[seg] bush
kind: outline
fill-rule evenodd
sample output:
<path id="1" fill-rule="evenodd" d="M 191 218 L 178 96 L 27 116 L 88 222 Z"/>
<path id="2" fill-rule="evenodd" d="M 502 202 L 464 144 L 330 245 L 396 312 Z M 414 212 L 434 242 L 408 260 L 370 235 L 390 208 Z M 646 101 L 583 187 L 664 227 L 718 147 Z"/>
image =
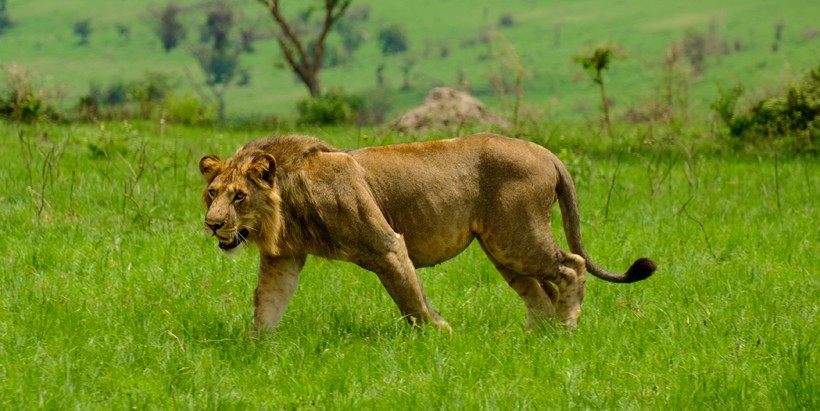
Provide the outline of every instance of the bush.
<path id="1" fill-rule="evenodd" d="M 2 67 L 6 74 L 6 88 L 0 91 L 0 117 L 4 117 L 10 121 L 32 123 L 46 117 L 57 118 L 56 114 L 47 102 L 47 100 L 51 93 L 46 88 L 36 88 L 33 83 L 33 79 L 25 68 L 21 66 L 13 65 L 9 67 Z"/>
<path id="2" fill-rule="evenodd" d="M 737 104 L 744 91 L 742 86 L 738 85 L 729 89 L 724 89 L 719 86 L 719 97 L 710 104 L 710 108 L 716 112 L 725 125 L 730 125 L 734 117 Z"/>
<path id="3" fill-rule="evenodd" d="M 402 53 L 408 49 L 408 38 L 403 28 L 398 25 L 395 25 L 381 30 L 378 34 L 378 40 L 382 54 L 386 56 L 388 55 Z"/>
<path id="4" fill-rule="evenodd" d="M 346 94 L 339 90 L 332 90 L 318 97 L 312 97 L 299 101 L 296 106 L 298 114 L 298 118 L 297 122 L 302 125 L 341 125 L 353 123 L 357 117 L 357 113 L 363 106 L 364 99 L 359 96 Z"/>
<path id="5" fill-rule="evenodd" d="M 356 120 L 358 124 L 367 125 L 375 125 L 385 123 L 388 112 L 393 108 L 395 101 L 395 93 L 391 89 L 384 87 L 377 87 L 366 91 L 367 99 L 362 99 L 362 106 L 358 111 Z"/>
<path id="6" fill-rule="evenodd" d="M 501 15 L 498 23 L 499 27 L 506 28 L 511 27 L 515 25 L 515 20 L 513 15 L 509 13 L 504 13 L 506 14 Z"/>
<path id="7" fill-rule="evenodd" d="M 144 79 L 129 82 L 117 81 L 106 86 L 102 86 L 96 83 L 90 84 L 88 93 L 80 97 L 78 104 L 78 115 L 80 120 L 109 119 L 131 119 L 135 118 L 146 119 L 157 118 L 165 108 L 166 100 L 172 93 L 174 87 L 171 77 L 160 73 L 146 73 Z"/>
<path id="8" fill-rule="evenodd" d="M 7 29 L 11 28 L 13 24 L 11 19 L 8 14 L 8 13 L 5 9 L 5 5 L 3 3 L 0 9 L 0 34 L 3 34 Z M 1 3 L 5 2 L 0 2 Z"/>
<path id="9" fill-rule="evenodd" d="M 735 118 L 730 124 L 731 134 L 736 137 L 742 137 L 750 135 L 783 136 L 791 133 L 803 131 L 817 125 L 816 121 L 820 112 L 820 100 L 817 95 L 812 95 L 802 88 L 795 86 L 790 86 L 785 97 L 775 97 L 762 100 L 755 104 L 747 115 Z"/>
<path id="10" fill-rule="evenodd" d="M 90 19 L 85 19 L 80 21 L 75 22 L 73 29 L 73 33 L 79 37 L 78 44 L 83 46 L 88 45 L 88 41 L 92 31 Z"/>
<path id="11" fill-rule="evenodd" d="M 784 95 L 762 99 L 754 103 L 748 111 L 739 115 L 734 112 L 734 108 L 743 91 L 737 87 L 726 92 L 721 90 L 721 95 L 711 106 L 715 110 L 728 128 L 730 136 L 741 142 L 751 143 L 763 140 L 769 140 L 781 143 L 789 143 L 799 151 L 816 151 L 816 139 L 820 134 L 820 73 L 820 65 L 808 74 L 802 82 L 787 87 Z"/>
<path id="12" fill-rule="evenodd" d="M 154 119 L 163 118 L 174 123 L 193 125 L 205 125 L 212 124 L 217 121 L 217 108 L 212 104 L 208 104 L 198 97 L 190 93 L 174 93 L 173 80 L 166 75 L 155 73 L 147 73 L 144 79 L 138 80 L 132 82 L 116 81 L 106 86 L 102 86 L 96 83 L 90 85 L 88 93 L 80 97 L 78 107 L 79 120 L 130 119 Z"/>
<path id="13" fill-rule="evenodd" d="M 129 85 L 127 94 L 129 101 L 136 103 L 138 107 L 139 111 L 138 115 L 142 118 L 150 118 L 161 109 L 163 100 L 173 89 L 173 83 L 170 77 L 164 74 L 148 72 L 143 80 L 136 81 Z"/>
<path id="14" fill-rule="evenodd" d="M 119 81 L 104 87 L 96 83 L 91 83 L 87 94 L 80 97 L 78 107 L 80 119 L 128 117 L 127 112 L 129 100 L 129 85 L 121 81 Z"/>
<path id="15" fill-rule="evenodd" d="M 162 11 L 156 11 L 152 12 L 152 16 L 155 20 L 155 32 L 159 37 L 165 51 L 169 52 L 180 44 L 185 38 L 187 34 L 187 30 L 178 18 L 181 11 L 180 7 L 172 3 L 168 3 Z"/>
<path id="16" fill-rule="evenodd" d="M 217 108 L 212 105 L 205 104 L 200 98 L 191 94 L 183 94 L 179 95 L 172 93 L 165 98 L 164 107 L 164 118 L 173 123 L 192 125 L 206 125 L 215 123 L 217 120 Z"/>

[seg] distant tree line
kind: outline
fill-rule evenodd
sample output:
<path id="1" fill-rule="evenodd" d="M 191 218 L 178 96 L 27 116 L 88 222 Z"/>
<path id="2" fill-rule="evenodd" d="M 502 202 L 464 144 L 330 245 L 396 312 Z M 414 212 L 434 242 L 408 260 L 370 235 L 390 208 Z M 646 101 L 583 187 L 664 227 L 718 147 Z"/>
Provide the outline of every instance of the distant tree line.
<path id="1" fill-rule="evenodd" d="M 182 49 L 196 61 L 195 73 L 186 73 L 197 94 L 177 94 L 179 80 L 148 72 L 143 80 L 90 85 L 88 93 L 79 99 L 80 118 L 104 118 L 131 116 L 173 118 L 178 122 L 191 123 L 219 121 L 225 118 L 226 93 L 231 88 L 251 83 L 251 70 L 242 63 L 242 57 L 255 52 L 255 41 L 273 38 L 279 46 L 278 66 L 287 69 L 304 85 L 309 97 L 296 103 L 299 124 L 325 124 L 381 121 L 392 103 L 391 92 L 414 89 L 419 78 L 412 73 L 421 58 L 448 58 L 451 45 L 427 43 L 422 50 L 413 49 L 407 32 L 401 24 L 387 24 L 370 37 L 366 30 L 370 16 L 369 5 L 353 6 L 351 0 L 318 0 L 282 5 L 281 0 L 257 0 L 263 20 L 250 21 L 233 0 L 203 0 L 183 7 L 170 2 L 161 8 L 150 10 L 151 22 L 162 49 L 168 53 Z M 686 117 L 688 86 L 708 72 L 715 57 L 745 51 L 748 47 L 741 39 L 725 39 L 715 21 L 705 30 L 691 29 L 667 49 L 660 68 L 659 84 L 652 86 L 654 95 L 638 105 L 622 111 L 621 121 L 680 123 Z M 710 106 L 735 140 L 750 141 L 762 134 L 798 133 L 811 148 L 818 134 L 818 75 L 815 69 L 804 82 L 789 88 L 784 96 L 763 100 L 757 103 L 740 101 L 744 91 L 741 86 L 721 87 L 719 98 Z M 486 85 L 474 86 L 465 69 L 459 68 L 456 81 L 458 86 L 478 94 L 494 93 L 504 100 L 506 94 L 515 93 L 514 119 L 518 117 L 528 71 L 519 60 L 499 52 L 507 44 L 502 31 L 517 24 L 515 16 L 505 12 L 498 19 L 459 43 L 460 48 L 476 46 L 481 47 L 479 61 L 494 60 L 501 69 L 487 75 Z M 323 69 L 352 62 L 355 53 L 370 38 L 385 59 L 373 66 L 376 88 L 367 91 L 367 98 L 336 88 L 324 89 L 320 76 Z M 15 68 L 4 67 L 11 87 L 0 96 L 0 115 L 24 121 L 57 115 L 47 101 L 49 93 L 35 87 L 25 73 Z M 607 45 L 576 54 L 572 60 L 581 66 L 598 89 L 604 130 L 611 136 L 615 102 L 605 84 L 604 74 L 616 60 L 624 58 L 619 46 Z M 79 47 L 88 45 L 93 29 L 91 19 L 81 19 L 72 26 Z M 782 47 L 786 25 L 776 20 L 768 50 L 774 54 Z M 391 90 L 386 79 L 387 63 L 395 65 L 402 77 L 401 85 Z M 13 26 L 4 0 L 0 0 L 0 33 Z M 560 35 L 561 23 L 555 23 L 551 47 L 561 47 Z M 120 37 L 127 41 L 130 35 L 129 27 L 121 24 L 116 27 Z M 585 103 L 579 103 L 576 112 L 586 112 Z M 425 80 L 442 85 L 442 79 Z M 581 80 L 585 75 L 579 72 L 575 78 Z"/>

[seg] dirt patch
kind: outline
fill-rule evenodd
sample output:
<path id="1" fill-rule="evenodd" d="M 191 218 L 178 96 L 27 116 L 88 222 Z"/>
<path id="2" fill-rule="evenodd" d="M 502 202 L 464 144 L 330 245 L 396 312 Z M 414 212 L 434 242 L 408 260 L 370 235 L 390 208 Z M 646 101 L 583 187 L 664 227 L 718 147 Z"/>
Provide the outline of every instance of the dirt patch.
<path id="1" fill-rule="evenodd" d="M 430 91 L 422 105 L 404 113 L 400 117 L 388 124 L 389 128 L 404 133 L 420 133 L 434 131 L 447 131 L 452 132 L 470 125 L 479 125 L 499 129 L 508 129 L 510 125 L 507 121 L 491 112 L 482 102 L 467 93 L 445 87 L 437 87 Z"/>

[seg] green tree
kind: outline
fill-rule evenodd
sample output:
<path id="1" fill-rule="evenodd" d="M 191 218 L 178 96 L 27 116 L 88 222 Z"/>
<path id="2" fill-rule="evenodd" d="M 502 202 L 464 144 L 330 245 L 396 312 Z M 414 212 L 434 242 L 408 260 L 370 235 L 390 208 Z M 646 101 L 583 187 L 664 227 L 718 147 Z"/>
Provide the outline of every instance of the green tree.
<path id="1" fill-rule="evenodd" d="M 405 31 L 400 25 L 394 25 L 381 30 L 378 34 L 378 40 L 381 52 L 384 56 L 401 53 L 408 49 L 408 39 Z"/>
<path id="2" fill-rule="evenodd" d="M 336 26 L 336 31 L 340 36 L 342 40 L 342 45 L 346 54 L 349 56 L 353 54 L 361 45 L 365 39 L 365 31 L 358 25 L 354 22 L 349 20 L 341 20 Z"/>
<path id="3" fill-rule="evenodd" d="M 88 44 L 88 40 L 92 31 L 90 19 L 85 19 L 76 22 L 73 27 L 73 33 L 80 37 L 78 44 L 84 46 Z"/>
<path id="4" fill-rule="evenodd" d="M 156 19 L 155 33 L 158 35 L 165 51 L 169 52 L 180 44 L 185 38 L 187 34 L 187 30 L 179 20 L 180 8 L 171 1 L 162 11 L 152 13 Z"/>
<path id="5" fill-rule="evenodd" d="M 202 29 L 200 38 L 202 45 L 190 48 L 191 52 L 197 60 L 201 70 L 205 77 L 205 84 L 214 100 L 216 100 L 218 119 L 223 120 L 225 113 L 225 94 L 229 86 L 240 83 L 247 83 L 249 74 L 240 67 L 240 56 L 246 48 L 240 34 L 234 35 L 236 28 L 236 19 L 229 5 L 223 1 L 218 1 L 212 5 L 206 16 Z"/>
<path id="6" fill-rule="evenodd" d="M 8 14 L 7 7 L 6 5 L 7 1 L 5 0 L 0 0 L 0 33 L 1 35 L 4 31 L 12 26 L 12 22 Z"/>

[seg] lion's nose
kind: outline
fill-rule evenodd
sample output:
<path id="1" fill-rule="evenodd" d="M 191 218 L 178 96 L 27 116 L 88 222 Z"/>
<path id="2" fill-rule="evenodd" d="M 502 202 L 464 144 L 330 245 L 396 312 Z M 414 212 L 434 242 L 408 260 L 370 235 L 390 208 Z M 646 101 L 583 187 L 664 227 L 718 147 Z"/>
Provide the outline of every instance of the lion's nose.
<path id="1" fill-rule="evenodd" d="M 224 222 L 212 223 L 210 223 L 206 222 L 206 226 L 211 229 L 215 234 L 217 230 L 223 226 L 224 226 Z"/>

